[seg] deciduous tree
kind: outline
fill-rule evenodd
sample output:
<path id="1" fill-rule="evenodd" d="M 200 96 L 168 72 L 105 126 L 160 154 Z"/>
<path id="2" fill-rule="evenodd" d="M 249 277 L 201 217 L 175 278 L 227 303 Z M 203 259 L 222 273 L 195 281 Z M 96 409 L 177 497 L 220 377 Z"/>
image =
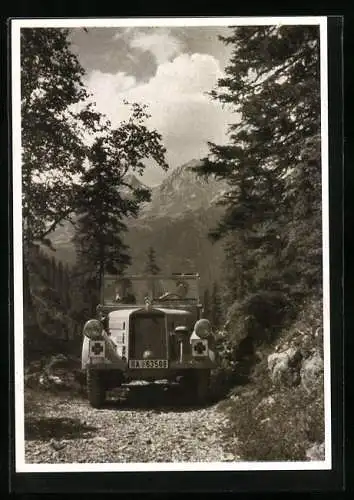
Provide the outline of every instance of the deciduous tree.
<path id="1" fill-rule="evenodd" d="M 50 244 L 47 236 L 64 220 L 70 217 L 75 207 L 78 179 L 82 172 L 84 159 L 86 154 L 85 134 L 94 133 L 104 127 L 101 117 L 89 102 L 89 95 L 83 84 L 84 71 L 77 58 L 72 52 L 68 40 L 69 30 L 53 28 L 21 28 L 21 125 L 24 240 L 27 245 L 37 241 Z"/>
<path id="2" fill-rule="evenodd" d="M 103 276 L 105 272 L 122 274 L 124 270 L 131 262 L 129 250 L 124 241 L 124 234 L 127 229 L 127 221 L 129 217 L 137 218 L 142 203 L 150 200 L 150 189 L 134 184 L 132 174 L 136 173 L 140 175 L 144 172 L 146 159 L 151 158 L 161 167 L 166 170 L 165 152 L 160 134 L 155 130 L 149 130 L 145 123 L 149 116 L 146 111 L 146 107 L 133 103 L 131 116 L 128 121 L 123 121 L 117 129 L 111 131 L 104 136 L 97 138 L 91 148 L 88 156 L 89 164 L 82 178 L 83 182 L 78 203 L 78 219 L 75 240 L 79 258 L 86 262 L 97 277 L 97 288 L 100 289 Z"/>

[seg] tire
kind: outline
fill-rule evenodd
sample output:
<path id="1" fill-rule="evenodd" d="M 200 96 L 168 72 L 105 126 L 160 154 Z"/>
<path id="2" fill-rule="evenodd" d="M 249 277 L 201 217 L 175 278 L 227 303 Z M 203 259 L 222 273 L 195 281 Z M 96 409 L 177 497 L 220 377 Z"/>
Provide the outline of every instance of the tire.
<path id="1" fill-rule="evenodd" d="M 105 390 L 102 383 L 99 371 L 90 369 L 87 369 L 87 392 L 88 398 L 90 405 L 94 408 L 100 408 L 104 404 L 105 400 Z"/>
<path id="2" fill-rule="evenodd" d="M 210 369 L 202 369 L 196 371 L 195 376 L 196 374 L 195 387 L 195 394 L 196 400 L 198 404 L 202 404 L 206 403 L 210 393 Z"/>
<path id="3" fill-rule="evenodd" d="M 210 369 L 200 369 L 198 370 L 190 370 L 183 376 L 181 384 L 181 388 L 183 392 L 183 399 L 187 401 L 187 404 L 196 405 L 204 404 L 207 400 L 210 392 Z"/>

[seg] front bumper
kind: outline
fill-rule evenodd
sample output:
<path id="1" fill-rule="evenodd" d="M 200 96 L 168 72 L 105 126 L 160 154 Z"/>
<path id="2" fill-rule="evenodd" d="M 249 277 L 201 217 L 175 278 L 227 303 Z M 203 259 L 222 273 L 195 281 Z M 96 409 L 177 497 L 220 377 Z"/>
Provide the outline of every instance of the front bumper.
<path id="1" fill-rule="evenodd" d="M 146 375 L 150 378 L 158 378 L 156 379 L 168 378 L 171 374 L 185 370 L 196 369 L 215 369 L 218 365 L 208 358 L 201 360 L 192 359 L 181 362 L 175 361 L 170 361 L 168 368 L 130 369 L 127 362 L 120 361 L 118 362 L 98 362 L 97 359 L 94 363 L 90 362 L 87 363 L 86 368 L 97 370 L 112 371 L 118 371 L 123 372 L 124 376 L 130 378 L 140 378 Z"/>

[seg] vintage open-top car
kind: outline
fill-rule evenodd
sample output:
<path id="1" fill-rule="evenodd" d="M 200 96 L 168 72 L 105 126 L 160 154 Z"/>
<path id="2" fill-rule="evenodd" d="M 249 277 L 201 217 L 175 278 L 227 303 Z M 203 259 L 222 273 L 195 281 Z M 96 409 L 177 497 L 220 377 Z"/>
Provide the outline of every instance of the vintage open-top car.
<path id="1" fill-rule="evenodd" d="M 97 308 L 97 318 L 88 320 L 83 328 L 82 368 L 86 370 L 88 397 L 92 407 L 99 407 L 105 402 L 105 391 L 135 380 L 154 381 L 158 380 L 177 381 L 184 387 L 185 393 L 194 402 L 203 402 L 208 395 L 211 369 L 216 367 L 212 329 L 209 320 L 202 318 L 202 305 L 199 300 L 199 274 L 176 274 L 169 276 L 127 276 L 120 278 L 110 275 L 104 277 L 101 301 Z"/>

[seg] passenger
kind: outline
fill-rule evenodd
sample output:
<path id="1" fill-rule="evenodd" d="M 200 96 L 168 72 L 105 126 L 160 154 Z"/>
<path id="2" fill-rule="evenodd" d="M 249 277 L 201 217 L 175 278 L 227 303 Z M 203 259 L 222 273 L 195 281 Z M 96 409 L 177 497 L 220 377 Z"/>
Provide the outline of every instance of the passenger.
<path id="1" fill-rule="evenodd" d="M 185 298 L 187 294 L 188 290 L 188 286 L 184 281 L 183 283 L 182 281 L 178 283 L 177 288 L 177 295 L 182 298 Z"/>
<path id="2" fill-rule="evenodd" d="M 127 304 L 136 304 L 136 298 L 132 291 L 128 291 L 124 296 L 122 300 L 122 303 Z"/>

